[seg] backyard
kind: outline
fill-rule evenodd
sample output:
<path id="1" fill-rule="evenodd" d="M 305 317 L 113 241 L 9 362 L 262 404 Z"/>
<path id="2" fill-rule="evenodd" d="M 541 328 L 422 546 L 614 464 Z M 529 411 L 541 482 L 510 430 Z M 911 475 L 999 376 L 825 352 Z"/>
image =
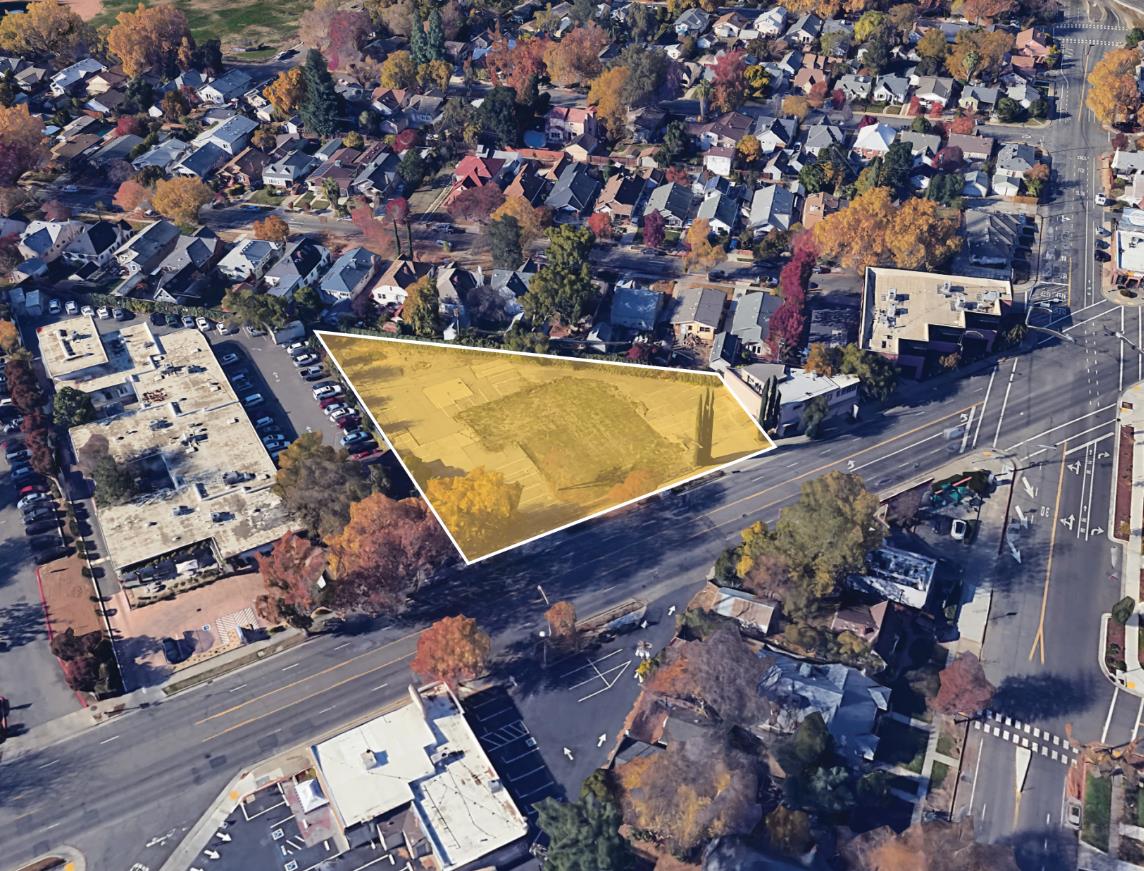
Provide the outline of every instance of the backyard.
<path id="1" fill-rule="evenodd" d="M 270 4 L 250 2 L 229 3 L 224 0 L 174 0 L 174 5 L 182 9 L 197 40 L 216 38 L 221 40 L 224 51 L 247 47 L 259 48 L 264 44 L 273 47 L 284 47 L 297 41 L 297 23 L 301 14 L 313 5 L 309 0 L 283 0 Z M 135 0 L 103 0 L 100 10 L 91 21 L 96 26 L 113 23 L 120 12 L 134 10 L 138 4 Z M 255 60 L 253 53 L 244 53 L 244 59 Z"/>
<path id="2" fill-rule="evenodd" d="M 915 773 L 921 773 L 928 739 L 928 733 L 890 718 L 882 718 L 879 728 L 879 741 L 876 759 L 891 765 L 902 766 Z"/>
<path id="3" fill-rule="evenodd" d="M 1109 840 L 1111 805 L 1111 779 L 1094 771 L 1089 771 L 1086 779 L 1083 816 L 1082 839 L 1087 843 L 1101 850 L 1107 850 Z"/>

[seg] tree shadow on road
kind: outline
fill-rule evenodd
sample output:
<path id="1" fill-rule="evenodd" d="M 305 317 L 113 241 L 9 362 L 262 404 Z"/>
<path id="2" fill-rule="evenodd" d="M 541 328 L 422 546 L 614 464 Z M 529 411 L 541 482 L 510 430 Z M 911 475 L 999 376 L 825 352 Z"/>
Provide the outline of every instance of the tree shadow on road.
<path id="1" fill-rule="evenodd" d="M 1087 709 L 1095 699 L 1095 688 L 1092 680 L 1060 677 L 1052 675 L 1025 675 L 1006 678 L 997 689 L 990 708 L 1017 719 L 1032 721 L 1069 715 Z"/>
<path id="2" fill-rule="evenodd" d="M 43 607 L 38 603 L 16 603 L 11 605 L 0 607 L 0 653 L 47 637 Z"/>
<path id="3" fill-rule="evenodd" d="M 1051 828 L 1042 828 L 1017 832 L 1005 841 L 1013 848 L 1018 867 L 1024 871 L 1039 871 L 1051 868 L 1076 868 L 1076 837 L 1070 832 L 1058 825 Z"/>

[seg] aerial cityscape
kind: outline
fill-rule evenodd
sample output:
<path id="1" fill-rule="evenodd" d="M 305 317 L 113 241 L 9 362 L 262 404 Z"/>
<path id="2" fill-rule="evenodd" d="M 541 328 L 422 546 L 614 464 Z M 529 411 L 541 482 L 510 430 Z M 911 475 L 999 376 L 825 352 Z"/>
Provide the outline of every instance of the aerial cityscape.
<path id="1" fill-rule="evenodd" d="M 1144 15 L 1137 0 L 746 0 L 278 0 L 0 0 L 0 853 L 0 871 L 635 871 L 833 869 L 860 871 L 1117 871 L 1144 867 Z"/>

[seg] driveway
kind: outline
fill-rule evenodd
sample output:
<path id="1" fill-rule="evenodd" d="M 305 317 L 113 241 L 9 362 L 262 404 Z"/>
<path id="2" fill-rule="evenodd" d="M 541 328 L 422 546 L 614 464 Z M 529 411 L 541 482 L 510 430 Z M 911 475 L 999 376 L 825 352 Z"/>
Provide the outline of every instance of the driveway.
<path id="1" fill-rule="evenodd" d="M 3 666 L 0 676 L 0 694 L 7 696 L 11 707 L 10 724 L 11 734 L 17 734 L 79 709 L 79 702 L 64 681 L 61 669 L 50 651 L 48 636 L 33 560 L 25 539 L 20 513 L 15 506 L 15 489 L 10 480 L 7 462 L 0 460 L 3 465 L 0 474 L 0 650 Z"/>

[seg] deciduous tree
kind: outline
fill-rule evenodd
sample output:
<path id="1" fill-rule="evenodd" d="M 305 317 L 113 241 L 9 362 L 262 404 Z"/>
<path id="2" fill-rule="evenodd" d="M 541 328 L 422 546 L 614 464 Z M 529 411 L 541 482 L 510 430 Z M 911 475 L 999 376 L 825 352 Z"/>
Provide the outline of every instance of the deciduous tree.
<path id="1" fill-rule="evenodd" d="M 119 13 L 107 36 L 108 50 L 120 60 L 124 73 L 133 78 L 149 72 L 168 74 L 175 69 L 180 47 L 185 44 L 193 47 L 194 42 L 184 13 L 174 5 L 162 4 L 149 7 L 139 4 L 134 12 L 126 11 Z"/>
<path id="2" fill-rule="evenodd" d="M 537 81 L 546 74 L 544 58 L 548 44 L 545 38 L 518 39 L 512 44 L 505 35 L 498 31 L 494 33 L 493 43 L 483 59 L 493 86 L 506 86 L 514 92 L 516 100 L 524 104 L 530 103 L 529 91 L 535 92 Z"/>
<path id="3" fill-rule="evenodd" d="M 266 218 L 254 221 L 252 225 L 253 234 L 256 239 L 280 243 L 288 242 L 290 231 L 289 225 L 282 217 L 275 215 L 268 215 Z"/>
<path id="4" fill-rule="evenodd" d="M 489 664 L 492 646 L 490 636 L 480 628 L 474 619 L 460 615 L 439 619 L 422 632 L 418 639 L 416 652 L 411 663 L 411 670 L 426 681 L 443 681 L 454 688 L 463 681 L 471 680 L 484 674 Z"/>
<path id="5" fill-rule="evenodd" d="M 490 221 L 488 231 L 490 250 L 494 267 L 504 269 L 515 269 L 523 262 L 520 225 L 517 219 L 509 214 Z"/>
<path id="6" fill-rule="evenodd" d="M 551 630 L 553 639 L 562 644 L 573 645 L 577 639 L 577 620 L 575 606 L 570 601 L 557 601 L 546 611 L 545 616 L 546 621 Z"/>
<path id="7" fill-rule="evenodd" d="M 664 242 L 666 233 L 665 222 L 661 214 L 657 210 L 644 215 L 642 222 L 642 234 L 644 245 L 651 248 L 661 248 Z"/>
<path id="8" fill-rule="evenodd" d="M 406 297 L 402 305 L 402 320 L 415 335 L 430 338 L 440 335 L 439 320 L 440 299 L 432 274 L 427 274 L 412 284 L 406 291 Z"/>
<path id="9" fill-rule="evenodd" d="M 1141 52 L 1136 47 L 1110 50 L 1097 63 L 1087 78 L 1090 86 L 1085 102 L 1102 124 L 1112 125 L 1135 119 L 1141 104 L 1140 95 L 1135 76 L 1135 70 L 1141 59 Z"/>
<path id="10" fill-rule="evenodd" d="M 738 108 L 746 98 L 746 88 L 745 71 L 747 66 L 744 51 L 729 51 L 721 55 L 716 61 L 713 71 L 714 83 L 713 104 L 717 110 L 724 112 Z"/>
<path id="11" fill-rule="evenodd" d="M 522 491 L 521 484 L 507 482 L 501 472 L 487 470 L 482 465 L 463 475 L 430 479 L 426 487 L 426 496 L 453 535 L 463 541 L 479 542 L 497 546 L 512 535 L 509 526 L 518 506 Z"/>
<path id="12" fill-rule="evenodd" d="M 610 240 L 613 235 L 613 229 L 611 216 L 604 212 L 595 212 L 587 219 L 587 225 L 597 240 Z"/>
<path id="13" fill-rule="evenodd" d="M 505 203 L 505 197 L 498 185 L 490 182 L 479 187 L 475 187 L 464 190 L 454 197 L 448 208 L 450 214 L 459 220 L 470 221 L 487 222 L 493 213 Z"/>
<path id="14" fill-rule="evenodd" d="M 1013 46 L 1013 36 L 1008 32 L 1001 30 L 988 31 L 980 29 L 967 29 L 959 33 L 946 59 L 946 66 L 950 75 L 962 82 L 978 80 L 989 82 L 994 81 L 1003 68 L 1005 60 Z"/>
<path id="15" fill-rule="evenodd" d="M 379 73 L 379 82 L 382 87 L 397 89 L 406 89 L 411 87 L 415 84 L 417 76 L 417 69 L 408 51 L 400 50 L 389 54 L 381 65 Z"/>
<path id="16" fill-rule="evenodd" d="M 977 24 L 990 23 L 1002 17 L 1008 16 L 1014 12 L 1017 7 L 1016 0 L 963 0 L 961 7 L 961 13 L 964 18 Z"/>
<path id="17" fill-rule="evenodd" d="M 809 112 L 810 108 L 809 103 L 805 97 L 791 94 L 783 98 L 782 103 L 782 111 L 783 115 L 795 118 L 800 121 L 804 120 Z"/>
<path id="18" fill-rule="evenodd" d="M 321 432 L 307 432 L 300 435 L 278 458 L 279 467 L 273 490 L 283 501 L 290 514 L 313 535 L 327 539 L 342 531 L 349 519 L 351 505 L 367 497 L 375 488 L 368 469 L 361 464 L 349 460 L 345 452 L 323 443 Z"/>
<path id="19" fill-rule="evenodd" d="M 0 186 L 5 187 L 13 186 L 24 173 L 36 167 L 45 155 L 42 121 L 30 114 L 26 104 L 11 106 L 0 106 Z"/>
<path id="20" fill-rule="evenodd" d="M 549 43 L 545 50 L 544 61 L 549 77 L 553 84 L 564 87 L 588 82 L 599 74 L 602 66 L 599 56 L 610 40 L 606 32 L 593 21 L 567 32 L 559 41 Z"/>
<path id="21" fill-rule="evenodd" d="M 288 118 L 297 112 L 302 102 L 305 91 L 301 67 L 291 67 L 279 73 L 275 79 L 263 89 L 263 94 L 277 114 L 281 117 Z"/>
<path id="22" fill-rule="evenodd" d="M 5 319 L 0 321 L 0 350 L 5 354 L 11 354 L 14 350 L 20 346 L 20 340 L 18 328 L 14 322 L 10 320 Z"/>
<path id="23" fill-rule="evenodd" d="M 563 225 L 549 231 L 550 244 L 547 251 L 547 261 L 534 276 L 522 301 L 526 314 L 536 324 L 557 320 L 567 323 L 574 323 L 582 317 L 597 291 L 590 276 L 589 261 L 593 239 L 590 229 Z"/>
<path id="24" fill-rule="evenodd" d="M 995 688 L 986 677 L 981 663 L 977 656 L 969 652 L 959 655 L 946 666 L 939 675 L 940 687 L 934 701 L 934 707 L 942 713 L 950 715 L 975 716 L 987 707 L 995 692 Z"/>
<path id="25" fill-rule="evenodd" d="M 298 628 L 308 629 L 312 622 L 311 615 L 317 603 L 318 591 L 317 583 L 325 568 L 326 554 L 324 549 L 292 531 L 286 533 L 277 541 L 268 555 L 258 554 L 257 559 L 259 570 L 268 591 L 257 599 L 259 613 L 273 622 L 284 621 Z"/>
<path id="26" fill-rule="evenodd" d="M 723 248 L 710 242 L 711 231 L 709 219 L 701 218 L 693 221 L 685 235 L 685 242 L 689 247 L 684 256 L 685 265 L 690 269 L 697 266 L 704 268 L 716 265 L 724 259 L 725 253 Z"/>
<path id="27" fill-rule="evenodd" d="M 610 139 L 616 141 L 621 138 L 625 128 L 628 108 L 623 98 L 623 94 L 628 74 L 627 67 L 616 65 L 602 72 L 592 81 L 588 94 L 588 103 L 596 107 L 598 120 L 604 127 Z"/>
<path id="28" fill-rule="evenodd" d="M 95 417 L 95 411 L 90 395 L 84 391 L 66 385 L 57 390 L 53 398 L 53 419 L 58 423 L 69 429 L 92 421 Z"/>
<path id="29" fill-rule="evenodd" d="M 811 834 L 809 816 L 803 811 L 790 809 L 783 805 L 779 805 L 764 819 L 768 838 L 775 849 L 789 857 L 797 857 L 806 853 L 813 844 L 813 838 Z"/>
<path id="30" fill-rule="evenodd" d="M 204 182 L 194 177 L 176 177 L 171 179 L 160 180 L 156 185 L 152 198 L 152 204 L 156 211 L 175 222 L 185 226 L 197 225 L 199 210 L 214 198 L 214 193 Z"/>
<path id="31" fill-rule="evenodd" d="M 814 343 L 810 345 L 804 369 L 814 374 L 830 377 L 838 373 L 841 365 L 841 349 L 820 343 Z"/>
<path id="32" fill-rule="evenodd" d="M 520 239 L 522 246 L 527 247 L 543 236 L 545 219 L 543 210 L 532 205 L 521 196 L 514 195 L 506 198 L 503 204 L 492 213 L 493 220 L 511 216 L 517 221 L 520 233 Z"/>
<path id="33" fill-rule="evenodd" d="M 960 250 L 961 242 L 958 232 L 960 225 L 960 215 L 945 208 L 935 201 L 928 199 L 910 198 L 895 211 L 885 231 L 885 245 L 896 266 L 905 269 L 925 268 L 929 272 L 941 265 Z"/>
<path id="34" fill-rule="evenodd" d="M 378 491 L 350 505 L 349 521 L 341 532 L 327 539 L 329 546 L 329 565 L 335 581 L 330 584 L 329 601 L 338 610 L 379 613 L 399 608 L 410 590 L 415 587 L 423 573 L 441 566 L 453 550 L 436 520 L 420 499 L 393 500 Z"/>
<path id="35" fill-rule="evenodd" d="M 0 51 L 27 58 L 39 57 L 52 58 L 63 65 L 77 60 L 94 41 L 94 34 L 90 27 L 79 17 L 71 7 L 56 0 L 32 0 L 23 13 L 13 10 L 0 19 Z"/>

